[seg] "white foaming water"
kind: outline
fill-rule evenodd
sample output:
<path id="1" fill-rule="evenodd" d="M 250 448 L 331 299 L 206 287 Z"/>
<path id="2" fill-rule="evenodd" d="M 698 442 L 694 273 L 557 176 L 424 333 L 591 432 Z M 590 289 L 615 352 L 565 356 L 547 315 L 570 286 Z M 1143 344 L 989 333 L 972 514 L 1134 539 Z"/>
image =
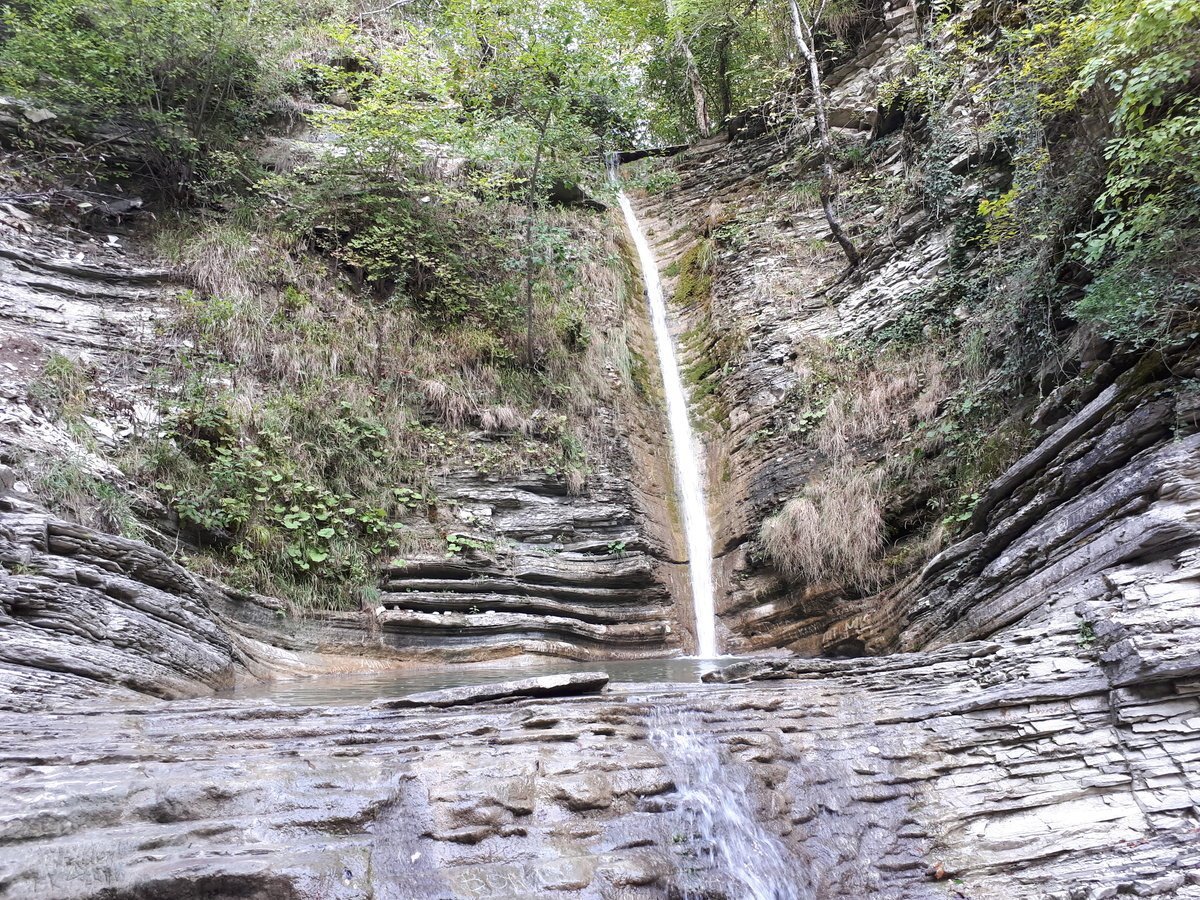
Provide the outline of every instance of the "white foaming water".
<path id="1" fill-rule="evenodd" d="M 698 731 L 695 717 L 658 708 L 649 717 L 650 740 L 670 768 L 678 794 L 672 843 L 675 852 L 686 861 L 676 893 L 686 899 L 713 896 L 706 886 L 718 885 L 723 896 L 736 900 L 812 900 L 813 894 L 805 885 L 797 862 L 791 859 L 781 840 L 758 821 L 751 788 L 740 767 L 725 757 L 714 735 Z"/>
<path id="2" fill-rule="evenodd" d="M 662 375 L 674 457 L 677 491 L 682 509 L 687 548 L 696 627 L 697 655 L 704 659 L 718 656 L 712 571 L 713 562 L 711 539 L 697 448 L 690 423 L 687 398 L 681 378 L 674 345 L 667 321 L 667 314 L 656 260 L 629 200 L 621 190 L 619 202 L 637 251 L 650 308 L 653 329 Z"/>

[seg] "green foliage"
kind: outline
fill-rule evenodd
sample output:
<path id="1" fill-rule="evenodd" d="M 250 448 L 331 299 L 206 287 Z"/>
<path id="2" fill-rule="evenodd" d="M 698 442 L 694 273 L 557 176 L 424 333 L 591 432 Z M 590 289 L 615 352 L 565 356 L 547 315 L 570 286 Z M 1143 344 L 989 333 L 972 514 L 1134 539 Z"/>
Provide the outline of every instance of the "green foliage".
<path id="1" fill-rule="evenodd" d="M 1082 620 L 1079 626 L 1077 640 L 1077 645 L 1082 649 L 1089 649 L 1095 644 L 1097 637 L 1093 623 L 1086 620 Z"/>
<path id="2" fill-rule="evenodd" d="M 481 540 L 461 533 L 451 533 L 446 535 L 446 556 L 456 556 L 467 550 L 486 552 L 495 546 L 493 542 Z M 476 613 L 480 610 L 473 608 Z"/>
<path id="3" fill-rule="evenodd" d="M 458 197 L 434 184 L 421 184 L 416 192 L 381 184 L 365 185 L 354 191 L 342 191 L 339 180 L 327 173 L 314 189 L 300 190 L 293 194 L 300 202 L 300 213 L 284 217 L 284 221 L 310 235 L 312 244 L 339 262 L 353 277 L 366 283 L 380 296 L 411 305 L 433 321 L 445 324 L 470 320 L 502 327 L 513 325 L 515 286 L 503 270 L 513 251 L 514 234 L 494 227 L 495 219 L 469 197 Z"/>
<path id="4" fill-rule="evenodd" d="M 109 122 L 121 129 L 126 139 L 141 143 L 148 171 L 168 193 L 181 191 L 198 179 L 209 179 L 230 166 L 229 152 L 245 134 L 263 122 L 281 88 L 279 69 L 271 63 L 272 37 L 287 6 L 270 3 L 125 0 L 109 4 L 82 0 L 32 0 L 3 8 L 0 20 L 0 89 L 57 107 L 82 123 Z"/>
<path id="5" fill-rule="evenodd" d="M 1014 63 L 1008 71 L 1009 93 L 1035 97 L 1037 105 L 1014 117 L 1024 123 L 1013 132 L 1028 135 L 1009 197 L 1027 244 L 1054 233 L 1053 223 L 1066 217 L 1055 208 L 1053 180 L 1066 178 L 1076 160 L 1064 161 L 1064 172 L 1055 171 L 1045 136 L 1049 121 L 1069 115 L 1107 119 L 1107 131 L 1097 140 L 1101 187 L 1090 195 L 1092 220 L 1063 238 L 1070 253 L 1096 280 L 1072 312 L 1114 339 L 1142 346 L 1165 338 L 1200 294 L 1194 273 L 1179 262 L 1200 241 L 1200 156 L 1194 151 L 1200 138 L 1200 103 L 1193 90 L 1200 53 L 1200 9 L 1185 0 L 1090 0 L 1081 6 L 1063 0 L 1048 0 L 1031 6 L 1031 23 L 1006 33 L 1004 47 Z"/>
<path id="6" fill-rule="evenodd" d="M 962 525 L 971 520 L 975 507 L 981 498 L 980 494 L 976 491 L 962 494 L 951 504 L 948 512 L 942 521 L 944 528 L 954 528 Z"/>
<path id="7" fill-rule="evenodd" d="M 307 452 L 267 421 L 250 441 L 242 424 L 225 403 L 199 396 L 172 417 L 159 439 L 153 464 L 155 486 L 166 503 L 207 542 L 224 548 L 233 560 L 255 574 L 274 570 L 276 577 L 258 581 L 256 588 L 288 594 L 290 584 L 315 578 L 331 587 L 333 598 L 346 595 L 345 586 L 365 583 L 371 559 L 399 549 L 403 526 L 399 519 L 424 504 L 425 494 L 411 487 L 379 484 L 373 476 L 379 468 L 387 469 L 387 430 L 377 419 L 346 402 L 334 407 L 322 421 L 323 443 L 319 453 Z"/>
<path id="8" fill-rule="evenodd" d="M 672 160 L 650 157 L 622 166 L 622 178 L 626 190 L 642 191 L 651 196 L 664 193 L 678 185 L 681 178 Z"/>
<path id="9" fill-rule="evenodd" d="M 1086 289 L 1085 296 L 1072 306 L 1072 315 L 1080 321 L 1093 325 L 1107 338 L 1138 348 L 1152 346 L 1166 339 L 1174 326 L 1188 321 L 1189 307 L 1195 298 L 1190 286 L 1167 279 L 1158 273 L 1121 266 L 1108 269 Z"/>
<path id="10" fill-rule="evenodd" d="M 671 300 L 681 308 L 695 304 L 707 304 L 711 295 L 713 272 L 715 264 L 711 240 L 701 239 L 687 249 L 677 262 L 678 279 Z"/>
<path id="11" fill-rule="evenodd" d="M 1011 188 L 994 199 L 984 199 L 979 201 L 978 214 L 985 224 L 984 228 L 985 240 L 994 245 L 999 245 L 1018 237 L 1019 227 L 1014 207 L 1018 194 L 1016 188 Z"/>

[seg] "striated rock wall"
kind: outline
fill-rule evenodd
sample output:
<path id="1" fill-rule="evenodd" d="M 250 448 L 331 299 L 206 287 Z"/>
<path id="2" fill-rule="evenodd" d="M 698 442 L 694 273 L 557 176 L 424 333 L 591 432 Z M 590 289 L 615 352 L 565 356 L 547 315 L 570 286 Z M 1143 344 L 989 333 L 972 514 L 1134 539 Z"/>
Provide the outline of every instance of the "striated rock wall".
<path id="1" fill-rule="evenodd" d="M 0 795 L 0 891 L 13 898 L 245 897 L 300 898 L 746 897 L 752 883 L 783 885 L 781 896 L 800 898 L 939 898 L 1070 900 L 1131 896 L 1200 897 L 1200 857 L 1195 839 L 1200 798 L 1200 662 L 1193 606 L 1200 573 L 1200 554 L 1180 558 L 1165 589 L 1161 563 L 1128 563 L 1111 571 L 1108 599 L 1087 611 L 1090 632 L 1063 597 L 991 639 L 878 659 L 744 663 L 725 671 L 723 684 L 672 688 L 612 684 L 601 696 L 512 701 L 456 708 L 284 707 L 259 702 L 187 701 L 151 708 L 78 707 L 38 716 L 0 714 L 0 753 L 6 788 Z M 748 820 L 761 830 L 757 852 L 730 859 L 720 826 Z M 685 789 L 698 769 L 708 773 L 701 797 Z"/>
<path id="2" fill-rule="evenodd" d="M 491 549 L 412 556 L 384 572 L 376 598 L 362 612 L 318 613 L 299 619 L 280 601 L 227 589 L 187 571 L 180 563 L 190 550 L 172 514 L 120 471 L 121 454 L 137 436 L 156 430 L 167 398 L 153 373 L 187 350 L 170 331 L 180 287 L 167 272 L 139 261 L 136 236 L 114 226 L 114 237 L 53 225 L 13 208 L 0 215 L 0 459 L 4 480 L 0 487 L 0 602 L 6 626 L 1 633 L 12 686 L 29 679 L 72 683 L 64 695 L 80 697 L 117 689 L 166 698 L 208 692 L 274 668 L 355 669 L 358 655 L 404 661 L 456 661 L 535 653 L 572 657 L 666 655 L 688 646 L 691 617 L 686 598 L 668 589 L 680 566 L 668 497 L 672 487 L 668 458 L 654 449 L 666 439 L 652 404 L 611 370 L 613 406 L 596 412 L 588 484 L 578 496 L 554 475 L 495 476 L 449 466 L 431 476 L 442 506 L 429 530 L 473 533 Z M 102 533 L 103 521 L 70 522 L 50 514 L 28 473 L 49 471 L 103 486 L 138 515 L 137 540 Z M 67 422 L 36 393 L 47 366 L 57 356 L 65 357 L 87 380 L 87 411 Z M 641 303 L 607 298 L 596 306 L 596 340 L 609 340 L 611 328 L 639 342 Z M 336 662 L 293 656 L 332 653 Z"/>
<path id="3" fill-rule="evenodd" d="M 1069 337 L 1061 360 L 1041 360 L 1046 370 L 1023 373 L 1034 386 L 1019 429 L 989 436 L 999 457 L 1017 440 L 1032 450 L 987 486 L 954 543 L 923 568 L 925 541 L 939 550 L 929 508 L 952 505 L 959 491 L 906 476 L 897 461 L 920 443 L 864 439 L 860 447 L 832 449 L 817 440 L 840 348 L 886 347 L 881 334 L 912 323 L 934 328 L 933 314 L 913 306 L 938 279 L 951 273 L 957 221 L 914 199 L 899 207 L 880 200 L 877 186 L 910 180 L 912 165 L 880 106 L 881 86 L 905 72 L 907 48 L 921 37 L 915 8 L 891 2 L 848 62 L 827 73 L 831 112 L 840 141 L 871 152 L 871 164 L 844 174 L 842 216 L 866 258 L 859 273 L 841 280 L 844 263 L 812 192 L 813 167 L 802 106 L 798 126 L 705 141 L 675 158 L 676 184 L 636 201 L 666 274 L 704 438 L 719 572 L 718 613 L 732 652 L 785 646 L 805 655 L 910 652 L 989 635 L 1061 593 L 1083 603 L 1101 598 L 1106 574 L 1131 559 L 1173 559 L 1179 551 L 1200 547 L 1194 491 L 1197 359 L 1194 348 L 1179 347 L 1114 357 L 1084 332 Z M 882 472 L 899 471 L 884 509 L 887 546 L 882 590 L 837 579 L 784 579 L 766 557 L 758 540 L 763 521 L 851 455 Z M 933 388 L 956 363 L 930 338 L 897 355 L 892 378 L 914 380 L 912 402 L 931 406 L 922 426 L 947 421 L 954 384 Z M 1002 177 L 1003 151 L 980 144 L 968 108 L 944 110 L 945 127 L 963 149 L 946 167 L 968 187 Z M 944 313 L 965 330 L 992 327 L 985 309 L 960 307 Z M 884 409 L 884 429 L 910 420 L 911 409 Z M 843 383 L 867 380 L 871 359 L 856 372 L 841 375 Z M 705 258 L 710 281 L 699 284 L 697 258 Z M 966 83 L 984 83 L 987 73 L 966 72 Z M 970 20 L 977 8 L 968 4 L 958 15 Z"/>

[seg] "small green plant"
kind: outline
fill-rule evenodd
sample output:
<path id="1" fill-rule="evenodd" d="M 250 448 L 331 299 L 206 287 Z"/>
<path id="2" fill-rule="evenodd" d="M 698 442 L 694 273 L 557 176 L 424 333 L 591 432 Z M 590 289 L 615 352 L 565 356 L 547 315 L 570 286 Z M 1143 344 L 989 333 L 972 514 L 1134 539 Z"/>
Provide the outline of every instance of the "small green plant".
<path id="1" fill-rule="evenodd" d="M 681 178 L 675 169 L 663 169 L 649 174 L 639 181 L 639 185 L 648 194 L 653 195 L 662 194 L 679 184 Z"/>
<path id="2" fill-rule="evenodd" d="M 1187 285 L 1178 283 L 1150 271 L 1139 271 L 1130 267 L 1116 267 L 1106 272 L 1087 288 L 1084 297 L 1075 304 L 1071 311 L 1076 319 L 1094 326 L 1107 338 L 1137 348 L 1154 346 L 1166 338 L 1175 322 L 1183 320 L 1195 299 Z"/>
<path id="3" fill-rule="evenodd" d="M 713 231 L 713 237 L 721 245 L 736 250 L 744 250 L 749 246 L 752 236 L 749 226 L 745 223 L 736 219 L 720 225 Z"/>
<path id="4" fill-rule="evenodd" d="M 845 148 L 841 155 L 844 161 L 854 168 L 861 168 L 866 165 L 870 157 L 870 150 L 866 147 L 860 144 L 855 144 Z"/>
<path id="5" fill-rule="evenodd" d="M 482 540 L 460 533 L 450 533 L 445 536 L 446 556 L 456 556 L 466 550 L 485 551 L 490 549 L 495 545 L 491 542 Z"/>
<path id="6" fill-rule="evenodd" d="M 806 435 L 812 432 L 825 418 L 828 412 L 828 406 L 815 409 L 809 408 L 802 411 L 787 425 L 787 432 L 798 435 Z"/>
<path id="7" fill-rule="evenodd" d="M 949 512 L 943 519 L 943 525 L 948 528 L 956 528 L 971 520 L 975 508 L 981 498 L 978 492 L 961 493 L 951 506 Z"/>
<path id="8" fill-rule="evenodd" d="M 820 201 L 820 183 L 818 179 L 810 178 L 794 182 L 790 188 L 790 192 L 796 204 L 802 208 L 807 208 L 817 205 Z"/>
<path id="9" fill-rule="evenodd" d="M 30 398 L 39 404 L 46 412 L 67 422 L 78 421 L 86 409 L 88 391 L 91 379 L 86 370 L 76 361 L 65 355 L 55 352 L 48 359 L 38 377 L 31 382 L 28 390 Z"/>
<path id="10" fill-rule="evenodd" d="M 624 557 L 626 550 L 626 542 L 623 540 L 613 540 L 608 542 L 607 547 L 607 553 L 613 556 Z"/>
<path id="11" fill-rule="evenodd" d="M 1097 640 L 1097 636 L 1092 622 L 1084 620 L 1080 622 L 1078 631 L 1077 644 L 1081 649 L 1087 649 L 1093 646 Z"/>

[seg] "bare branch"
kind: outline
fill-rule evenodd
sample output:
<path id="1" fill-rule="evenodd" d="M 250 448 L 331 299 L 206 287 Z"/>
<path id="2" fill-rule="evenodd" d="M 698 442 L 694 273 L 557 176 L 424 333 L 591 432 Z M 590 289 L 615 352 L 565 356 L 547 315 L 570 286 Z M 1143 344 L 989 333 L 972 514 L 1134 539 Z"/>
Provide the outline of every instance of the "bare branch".
<path id="1" fill-rule="evenodd" d="M 378 15 L 391 10 L 408 6 L 418 2 L 418 0 L 394 0 L 394 2 L 375 10 L 361 12 L 359 15 L 361 17 Z"/>

